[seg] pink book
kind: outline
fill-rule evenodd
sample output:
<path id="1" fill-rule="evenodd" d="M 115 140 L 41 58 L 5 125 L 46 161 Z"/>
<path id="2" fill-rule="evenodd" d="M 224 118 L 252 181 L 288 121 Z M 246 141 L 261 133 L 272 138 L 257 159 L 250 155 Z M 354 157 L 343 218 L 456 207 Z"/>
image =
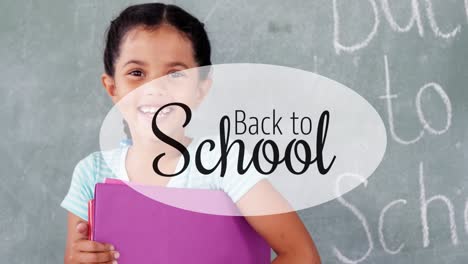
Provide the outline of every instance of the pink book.
<path id="1" fill-rule="evenodd" d="M 169 188 L 157 186 L 129 186 L 129 184 L 114 180 L 96 184 L 95 197 L 90 203 L 89 211 L 90 239 L 113 244 L 120 253 L 119 264 L 154 264 L 184 264 L 188 263 L 201 264 L 237 263 L 248 264 L 263 264 L 270 263 L 270 248 L 266 242 L 248 223 L 243 216 L 217 215 L 197 212 L 170 205 L 159 201 L 166 199 L 174 201 L 188 199 L 196 203 L 206 203 L 209 209 L 210 204 L 215 208 L 224 208 L 231 211 L 235 206 L 227 195 L 221 191 Z M 158 201 L 149 197 L 159 196 Z"/>

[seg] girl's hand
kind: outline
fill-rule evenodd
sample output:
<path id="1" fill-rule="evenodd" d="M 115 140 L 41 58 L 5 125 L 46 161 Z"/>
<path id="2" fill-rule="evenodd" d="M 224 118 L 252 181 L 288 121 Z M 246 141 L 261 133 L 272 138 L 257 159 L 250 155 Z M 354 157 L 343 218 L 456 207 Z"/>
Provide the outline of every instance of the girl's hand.
<path id="1" fill-rule="evenodd" d="M 117 259 L 119 258 L 119 254 L 112 245 L 89 240 L 88 239 L 88 223 L 81 221 L 73 221 L 75 216 L 70 216 L 69 222 L 75 223 L 75 228 L 71 229 L 69 224 L 69 233 L 67 241 L 67 246 L 64 263 L 69 264 L 95 263 L 110 264 L 117 264 Z"/>

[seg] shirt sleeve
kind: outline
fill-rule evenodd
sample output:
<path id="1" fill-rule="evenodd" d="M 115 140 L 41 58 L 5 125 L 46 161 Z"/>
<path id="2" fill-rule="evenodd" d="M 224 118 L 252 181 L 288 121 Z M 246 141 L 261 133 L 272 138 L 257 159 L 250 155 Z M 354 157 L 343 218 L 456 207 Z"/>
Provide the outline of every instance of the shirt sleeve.
<path id="1" fill-rule="evenodd" d="M 238 201 L 251 189 L 262 179 L 268 179 L 268 176 L 263 174 L 259 173 L 252 164 L 249 168 L 246 173 L 242 174 L 238 172 L 237 168 L 238 158 L 231 158 L 228 164 L 227 169 L 225 175 L 221 179 L 221 187 L 230 197 L 235 204 Z M 251 156 L 247 151 L 245 154 L 243 163 L 246 164 L 251 160 Z"/>
<path id="2" fill-rule="evenodd" d="M 76 215 L 85 220 L 88 221 L 88 201 L 93 199 L 93 191 L 94 185 L 92 184 L 95 172 L 95 166 L 94 161 L 93 154 L 90 155 L 78 162 L 74 169 L 70 186 L 67 194 L 64 199 L 61 203 L 61 207 Z"/>

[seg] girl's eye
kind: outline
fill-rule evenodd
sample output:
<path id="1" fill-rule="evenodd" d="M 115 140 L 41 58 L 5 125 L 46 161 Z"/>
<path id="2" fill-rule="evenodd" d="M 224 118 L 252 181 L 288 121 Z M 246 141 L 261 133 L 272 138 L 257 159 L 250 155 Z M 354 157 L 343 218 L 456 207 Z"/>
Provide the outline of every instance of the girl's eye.
<path id="1" fill-rule="evenodd" d="M 185 74 L 179 71 L 173 71 L 175 72 L 170 72 L 169 75 L 170 77 L 175 78 L 179 78 L 185 76 Z"/>
<path id="2" fill-rule="evenodd" d="M 132 70 L 129 74 L 132 76 L 139 77 L 143 76 L 143 72 L 139 70 L 134 70 L 133 72 Z"/>

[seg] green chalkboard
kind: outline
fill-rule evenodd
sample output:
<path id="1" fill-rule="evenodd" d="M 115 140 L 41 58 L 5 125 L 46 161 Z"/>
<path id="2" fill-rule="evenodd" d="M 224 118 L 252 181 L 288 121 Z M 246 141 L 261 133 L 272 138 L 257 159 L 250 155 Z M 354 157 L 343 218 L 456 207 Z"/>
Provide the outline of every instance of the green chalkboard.
<path id="1" fill-rule="evenodd" d="M 233 1 L 179 0 L 174 2 L 200 18 L 205 22 L 213 47 L 213 63 L 247 62 L 281 65 L 318 73 L 348 86 L 370 102 L 384 120 L 388 137 L 387 151 L 381 164 L 367 182 L 339 199 L 299 212 L 319 248 L 323 263 L 466 263 L 468 259 L 468 102 L 468 2 L 461 0 L 351 0 Z M 104 32 L 110 21 L 130 1 L 19 1 L 5 0 L 0 3 L 1 61 L 0 117 L 2 124 L 0 163 L 3 179 L 0 194 L 0 238 L 0 255 L 10 263 L 58 263 L 62 261 L 66 229 L 66 212 L 58 206 L 68 189 L 73 168 L 77 162 L 88 154 L 99 149 L 98 136 L 101 122 L 112 105 L 100 82 Z"/>

